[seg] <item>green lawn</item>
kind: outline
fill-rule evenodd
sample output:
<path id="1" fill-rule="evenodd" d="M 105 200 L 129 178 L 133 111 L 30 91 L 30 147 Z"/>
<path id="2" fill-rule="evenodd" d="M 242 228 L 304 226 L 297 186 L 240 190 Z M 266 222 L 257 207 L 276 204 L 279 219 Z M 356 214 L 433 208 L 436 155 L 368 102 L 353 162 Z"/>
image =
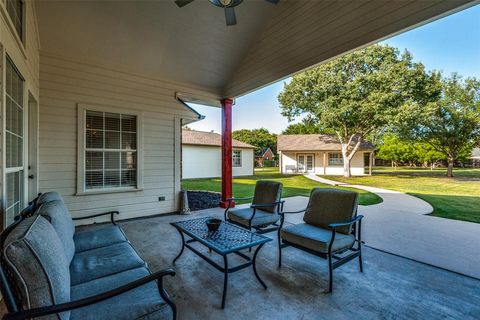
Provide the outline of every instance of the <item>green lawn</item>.
<path id="1" fill-rule="evenodd" d="M 233 193 L 235 197 L 245 197 L 253 195 L 255 184 L 257 180 L 271 180 L 283 182 L 283 198 L 294 196 L 309 196 L 311 189 L 315 187 L 332 187 L 327 185 L 316 182 L 299 175 L 282 175 L 278 173 L 278 169 L 274 168 L 266 168 L 264 169 L 256 170 L 254 176 L 237 178 L 233 179 Z M 190 179 L 182 181 L 182 189 L 191 190 L 204 190 L 221 192 L 221 178 L 212 178 L 210 179 Z M 375 194 L 362 190 L 347 188 L 340 188 L 354 190 L 360 194 L 360 198 L 359 203 L 363 205 L 370 205 L 382 202 L 382 199 Z M 242 203 L 249 202 L 244 200 Z"/>
<path id="2" fill-rule="evenodd" d="M 428 169 L 414 168 L 399 168 L 395 170 L 389 167 L 378 167 L 374 169 L 372 176 L 355 177 L 347 179 L 336 176 L 327 176 L 326 178 L 337 181 L 371 186 L 389 189 L 407 193 L 416 196 L 430 203 L 434 209 L 433 215 L 446 218 L 475 222 L 480 223 L 480 169 L 454 169 L 455 178 L 449 178 L 445 177 L 446 169 L 436 169 L 432 171 Z"/>

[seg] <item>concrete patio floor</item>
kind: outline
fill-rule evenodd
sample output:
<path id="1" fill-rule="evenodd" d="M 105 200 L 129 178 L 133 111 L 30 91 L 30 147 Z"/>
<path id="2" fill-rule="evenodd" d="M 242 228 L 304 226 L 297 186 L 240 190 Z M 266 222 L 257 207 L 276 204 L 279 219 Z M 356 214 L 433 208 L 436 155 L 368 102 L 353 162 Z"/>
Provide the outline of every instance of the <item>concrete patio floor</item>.
<path id="1" fill-rule="evenodd" d="M 266 244 L 259 255 L 257 263 L 259 273 L 268 286 L 268 290 L 264 290 L 256 280 L 251 269 L 246 269 L 230 275 L 226 306 L 224 310 L 220 309 L 223 280 L 223 275 L 187 249 L 173 267 L 177 272 L 175 278 L 167 279 L 166 284 L 179 309 L 179 319 L 405 319 L 480 319 L 480 281 L 369 248 L 365 248 L 364 273 L 358 272 L 358 264 L 355 260 L 334 271 L 334 294 L 325 294 L 328 273 L 326 261 L 292 248 L 284 249 L 282 269 L 277 269 L 277 245 L 275 240 Z M 172 260 L 180 250 L 181 242 L 179 235 L 169 222 L 205 216 L 223 216 L 223 209 L 209 209 L 196 212 L 188 216 L 176 215 L 128 221 L 121 224 L 130 240 L 153 270 L 158 270 L 172 265 Z M 277 235 L 273 232 L 267 235 L 273 238 Z"/>

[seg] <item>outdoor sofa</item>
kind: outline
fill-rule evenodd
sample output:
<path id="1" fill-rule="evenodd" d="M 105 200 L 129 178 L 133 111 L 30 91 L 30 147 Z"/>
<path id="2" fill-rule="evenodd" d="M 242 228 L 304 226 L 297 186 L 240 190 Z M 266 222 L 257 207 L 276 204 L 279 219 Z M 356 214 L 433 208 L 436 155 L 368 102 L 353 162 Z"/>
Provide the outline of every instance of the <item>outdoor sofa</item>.
<path id="1" fill-rule="evenodd" d="M 60 195 L 54 192 L 49 192 L 41 195 L 24 210 L 15 223 L 8 227 L 0 236 L 1 255 L 0 281 L 2 294 L 9 312 L 3 319 L 19 319 L 34 318 L 67 320 L 86 319 L 176 319 L 176 308 L 163 287 L 163 277 L 167 275 L 174 276 L 175 272 L 171 269 L 165 269 L 151 274 L 146 263 L 138 254 L 114 219 L 115 211 L 86 217 L 90 218 L 102 215 L 109 215 L 112 223 L 96 225 L 78 231 Z"/>

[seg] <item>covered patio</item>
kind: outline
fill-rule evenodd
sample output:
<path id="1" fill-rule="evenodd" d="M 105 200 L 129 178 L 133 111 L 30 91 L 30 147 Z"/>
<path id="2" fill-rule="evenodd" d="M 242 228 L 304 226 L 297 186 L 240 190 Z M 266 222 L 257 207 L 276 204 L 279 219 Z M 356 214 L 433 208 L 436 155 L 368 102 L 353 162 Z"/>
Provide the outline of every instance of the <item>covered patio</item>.
<path id="1" fill-rule="evenodd" d="M 272 241 L 261 251 L 258 260 L 258 271 L 269 288 L 265 291 L 256 280 L 251 269 L 232 274 L 225 309 L 220 308 L 223 275 L 193 253 L 186 251 L 173 266 L 177 271 L 176 278 L 167 280 L 167 285 L 178 306 L 180 319 L 346 319 L 354 318 L 359 319 L 477 319 L 480 314 L 480 293 L 478 280 L 366 247 L 364 254 L 364 273 L 358 273 L 358 263 L 349 263 L 341 267 L 335 274 L 335 290 L 331 295 L 323 293 L 327 283 L 328 264 L 323 260 L 292 248 L 284 250 L 282 269 L 277 268 L 277 243 Z M 223 209 L 208 209 L 195 212 L 195 216 L 171 216 L 150 218 L 125 222 L 122 226 L 131 240 L 154 270 L 170 265 L 180 249 L 180 238 L 169 222 L 207 216 L 223 217 Z M 298 217 L 291 217 L 291 223 L 298 223 Z M 272 232 L 267 236 L 275 238 L 277 233 Z M 208 250 L 202 250 L 208 255 Z"/>
<path id="2" fill-rule="evenodd" d="M 196 103 L 222 109 L 222 208 L 232 196 L 232 111 L 236 98 L 346 53 L 477 4 L 472 0 L 424 1 L 321 1 L 311 0 L 245 1 L 236 7 L 237 25 L 226 27 L 224 12 L 207 1 L 194 1 L 179 9 L 173 0 L 147 1 L 61 1 L 7 0 L 0 3 L 1 128 L 1 194 L 2 230 L 6 229 L 37 194 L 52 191 L 58 192 L 73 218 L 86 217 L 76 225 L 108 222 L 110 216 L 97 216 L 103 212 L 114 212 L 128 239 L 153 271 L 170 267 L 182 243 L 170 222 L 190 218 L 178 214 L 181 206 L 181 126 L 202 118 L 188 103 Z M 258 270 L 269 287 L 266 292 L 246 270 L 233 275 L 226 309 L 220 309 L 221 277 L 196 256 L 186 252 L 173 266 L 177 276 L 165 280 L 165 286 L 177 305 L 179 319 L 265 319 L 426 318 L 478 318 L 480 294 L 477 280 L 368 248 L 365 249 L 365 273 L 359 274 L 355 263 L 347 264 L 336 272 L 336 292 L 324 295 L 326 265 L 317 258 L 295 250 L 285 249 L 283 269 L 277 269 L 277 241 L 270 241 L 259 255 Z M 224 215 L 221 208 L 194 213 L 196 217 Z"/>

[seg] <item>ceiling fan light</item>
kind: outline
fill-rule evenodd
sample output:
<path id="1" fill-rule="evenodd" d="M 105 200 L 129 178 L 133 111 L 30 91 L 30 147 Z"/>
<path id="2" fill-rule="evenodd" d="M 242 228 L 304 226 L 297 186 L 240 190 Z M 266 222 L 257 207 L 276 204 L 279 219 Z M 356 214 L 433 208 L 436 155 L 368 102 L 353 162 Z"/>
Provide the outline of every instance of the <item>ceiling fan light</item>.
<path id="1" fill-rule="evenodd" d="M 226 7 L 230 5 L 231 5 L 233 0 L 219 0 L 219 2 L 220 2 L 222 6 Z"/>

